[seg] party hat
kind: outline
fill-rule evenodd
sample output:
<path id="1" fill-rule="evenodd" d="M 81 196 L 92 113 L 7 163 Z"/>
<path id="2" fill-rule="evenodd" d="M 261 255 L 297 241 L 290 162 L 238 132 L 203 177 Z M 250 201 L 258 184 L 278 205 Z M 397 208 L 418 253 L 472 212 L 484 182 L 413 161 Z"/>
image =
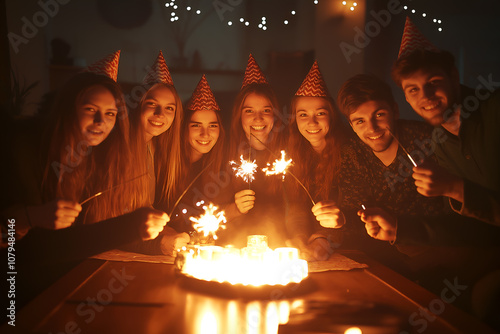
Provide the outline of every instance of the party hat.
<path id="1" fill-rule="evenodd" d="M 144 80 L 144 84 L 148 84 L 163 83 L 173 85 L 173 81 L 171 77 L 170 73 L 165 61 L 162 51 L 160 51 L 153 65 L 149 70 Z"/>
<path id="2" fill-rule="evenodd" d="M 250 53 L 243 81 L 243 83 L 241 88 L 243 88 L 250 84 L 256 83 L 263 84 L 268 84 L 268 83 L 262 71 L 253 57 Z"/>
<path id="3" fill-rule="evenodd" d="M 87 67 L 84 71 L 107 76 L 114 80 L 116 83 L 120 54 L 120 50 L 119 50 L 111 54 L 100 60 Z"/>
<path id="4" fill-rule="evenodd" d="M 427 40 L 410 19 L 409 17 L 406 17 L 406 20 L 403 34 L 398 56 L 398 59 L 404 56 L 409 54 L 418 49 L 433 51 L 438 52 L 439 50 Z"/>
<path id="5" fill-rule="evenodd" d="M 205 75 L 203 75 L 198 84 L 186 106 L 187 109 L 192 111 L 201 110 L 212 110 L 216 111 L 220 110 L 220 109 L 211 90 Z"/>
<path id="6" fill-rule="evenodd" d="M 323 97 L 329 96 L 326 84 L 319 69 L 317 61 L 315 61 L 303 82 L 295 94 L 295 96 Z"/>

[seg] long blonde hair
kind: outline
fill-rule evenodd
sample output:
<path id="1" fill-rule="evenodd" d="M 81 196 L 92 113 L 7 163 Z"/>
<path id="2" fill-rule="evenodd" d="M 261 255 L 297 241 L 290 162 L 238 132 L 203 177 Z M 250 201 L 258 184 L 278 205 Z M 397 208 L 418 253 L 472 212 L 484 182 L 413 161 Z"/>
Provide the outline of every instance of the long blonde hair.
<path id="1" fill-rule="evenodd" d="M 149 91 L 161 86 L 165 87 L 171 91 L 175 99 L 176 109 L 174 119 L 171 126 L 166 131 L 159 135 L 150 139 L 154 149 L 154 159 L 156 179 L 155 205 L 161 204 L 163 206 L 171 201 L 175 194 L 181 175 L 181 142 L 180 137 L 183 114 L 183 109 L 181 100 L 174 86 L 163 83 L 156 83 L 149 88 L 142 98 L 132 117 L 134 137 L 144 138 L 144 130 L 140 119 L 141 115 L 142 105 Z M 141 163 L 146 163 L 147 156 L 143 155 L 141 159 Z M 143 139 L 143 148 L 147 148 Z"/>

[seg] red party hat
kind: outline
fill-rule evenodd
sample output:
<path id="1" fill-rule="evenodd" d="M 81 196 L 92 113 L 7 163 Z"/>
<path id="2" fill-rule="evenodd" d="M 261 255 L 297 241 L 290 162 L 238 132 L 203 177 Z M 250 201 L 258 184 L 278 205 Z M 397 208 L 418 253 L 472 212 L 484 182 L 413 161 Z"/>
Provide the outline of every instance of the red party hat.
<path id="1" fill-rule="evenodd" d="M 255 60 L 251 53 L 249 56 L 248 63 L 246 68 L 242 86 L 241 88 L 243 88 L 248 85 L 254 83 L 264 84 L 268 84 L 268 83 L 262 71 Z"/>
<path id="2" fill-rule="evenodd" d="M 203 75 L 198 84 L 186 106 L 187 109 L 192 111 L 201 110 L 211 110 L 216 111 L 220 110 L 220 109 L 211 90 L 205 75 Z"/>
<path id="3" fill-rule="evenodd" d="M 418 49 L 433 51 L 439 52 L 439 50 L 427 40 L 410 19 L 409 17 L 406 17 L 406 20 L 403 34 L 399 52 L 398 59 L 404 56 L 409 54 Z"/>
<path id="4" fill-rule="evenodd" d="M 119 64 L 120 50 L 117 51 L 98 61 L 87 67 L 84 71 L 107 76 L 114 80 L 116 82 L 117 78 L 118 66 Z"/>
<path id="5" fill-rule="evenodd" d="M 157 58 L 152 66 L 149 71 L 144 80 L 144 84 L 148 84 L 163 83 L 168 84 L 173 86 L 173 81 L 171 77 L 170 73 L 163 56 L 162 51 L 160 51 Z"/>
<path id="6" fill-rule="evenodd" d="M 323 97 L 329 96 L 326 84 L 319 69 L 317 61 L 315 61 L 303 82 L 295 94 L 295 96 Z"/>

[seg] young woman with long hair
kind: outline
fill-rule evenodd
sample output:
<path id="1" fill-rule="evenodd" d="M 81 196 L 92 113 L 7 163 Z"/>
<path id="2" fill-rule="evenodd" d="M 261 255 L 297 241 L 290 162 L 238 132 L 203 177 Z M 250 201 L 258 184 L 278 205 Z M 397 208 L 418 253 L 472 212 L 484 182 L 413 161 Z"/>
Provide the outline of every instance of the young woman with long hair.
<path id="1" fill-rule="evenodd" d="M 309 192 L 316 204 L 313 206 L 305 191 L 301 189 L 297 181 L 289 178 L 287 184 L 292 191 L 288 193 L 288 203 L 287 226 L 292 237 L 292 242 L 302 250 L 309 258 L 316 259 L 327 258 L 332 252 L 334 244 L 338 242 L 337 234 L 324 228 L 339 228 L 345 223 L 343 217 L 337 206 L 340 195 L 338 189 L 338 174 L 340 166 L 340 147 L 346 133 L 345 128 L 340 119 L 333 100 L 329 95 L 316 61 L 307 76 L 291 101 L 291 116 L 288 149 L 294 164 L 291 170 Z"/>
<path id="2" fill-rule="evenodd" d="M 211 90 L 205 75 L 203 75 L 185 108 L 185 116 L 182 123 L 181 138 L 182 136 L 181 175 L 175 197 L 178 198 L 187 190 L 185 195 L 175 209 L 170 225 L 179 232 L 193 232 L 192 222 L 188 218 L 192 216 L 197 216 L 203 213 L 202 206 L 211 204 L 218 205 L 225 191 L 224 187 L 226 183 L 221 177 L 221 172 L 225 163 L 225 133 L 222 122 L 220 109 Z"/>
<path id="3" fill-rule="evenodd" d="M 266 176 L 262 169 L 279 157 L 285 131 L 283 120 L 275 94 L 252 56 L 250 55 L 242 87 L 235 100 L 233 107 L 231 123 L 229 158 L 239 166 L 241 159 L 251 162 L 255 161 L 258 167 L 254 175 L 255 179 L 246 181 L 238 177 L 233 177 L 232 182 L 234 201 L 231 205 L 225 207 L 228 220 L 225 242 L 242 245 L 246 244 L 246 236 L 253 234 L 262 234 L 268 236 L 269 244 L 276 247 L 284 244 L 286 237 L 286 231 L 284 227 L 284 207 L 281 176 Z"/>

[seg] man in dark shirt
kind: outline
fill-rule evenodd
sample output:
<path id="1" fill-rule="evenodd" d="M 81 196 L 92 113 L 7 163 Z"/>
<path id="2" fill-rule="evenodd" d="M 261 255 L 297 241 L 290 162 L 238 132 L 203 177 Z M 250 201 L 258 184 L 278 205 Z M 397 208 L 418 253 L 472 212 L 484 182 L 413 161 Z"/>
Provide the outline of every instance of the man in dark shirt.
<path id="1" fill-rule="evenodd" d="M 434 133 L 436 140 L 434 150 L 440 165 L 426 164 L 414 168 L 414 177 L 418 192 L 426 196 L 448 196 L 452 209 L 462 215 L 472 217 L 494 225 L 500 225 L 500 130 L 500 90 L 500 82 L 493 81 L 491 73 L 487 79 L 479 77 L 480 84 L 475 90 L 460 85 L 458 72 L 454 64 L 454 57 L 448 52 L 439 50 L 431 45 L 420 33 L 407 17 L 399 55 L 393 67 L 392 74 L 394 80 L 403 90 L 407 101 L 417 113 L 435 128 Z"/>

